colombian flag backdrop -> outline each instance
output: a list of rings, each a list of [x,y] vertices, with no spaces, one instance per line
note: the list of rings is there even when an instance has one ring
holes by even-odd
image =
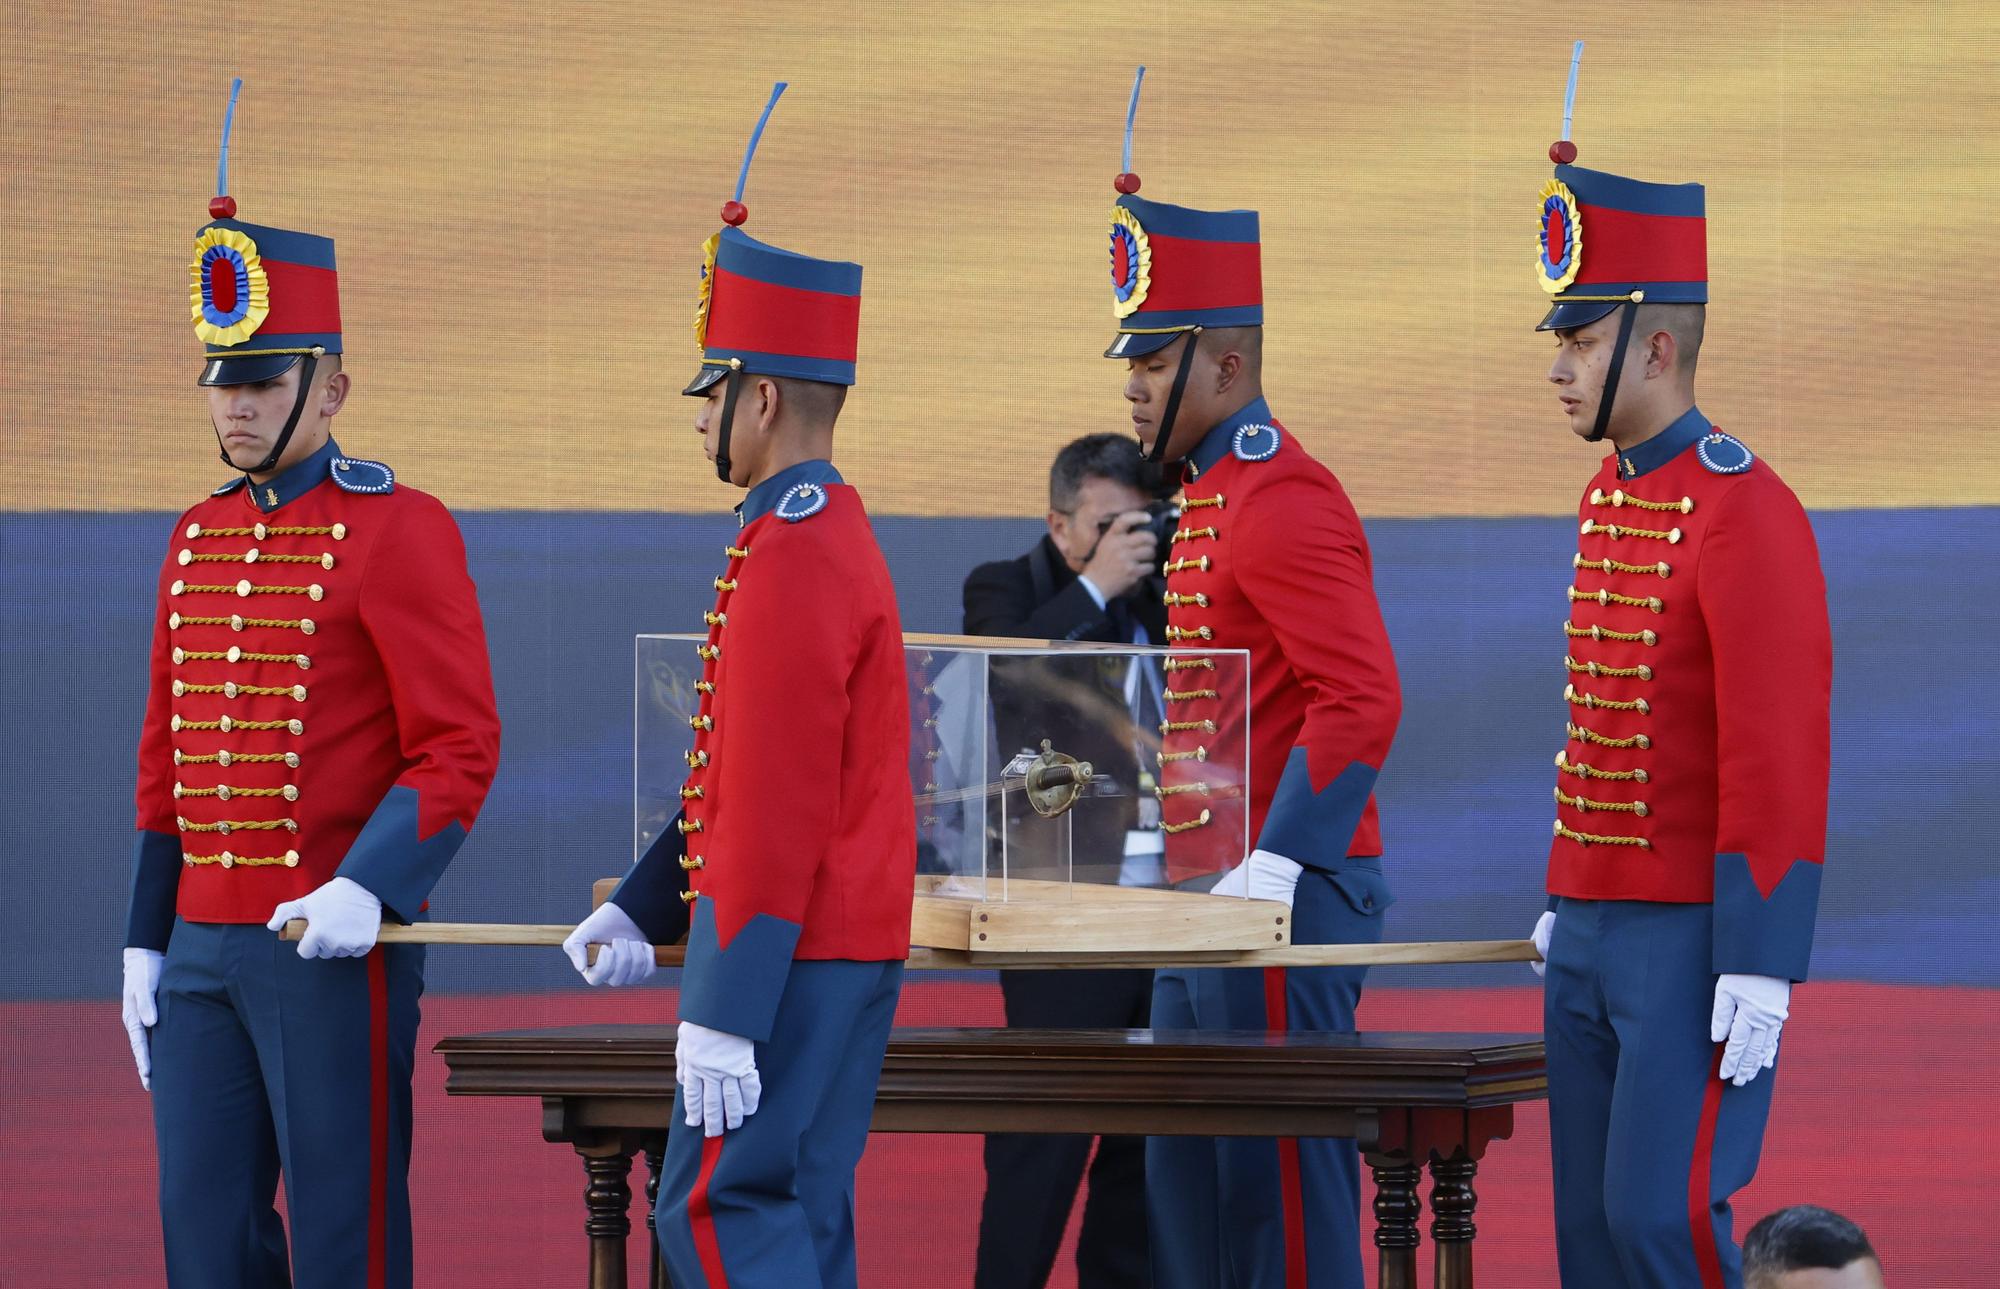
[[[152,583],[173,516],[221,482],[188,322],[188,246],[204,222],[227,83],[244,76],[230,171],[244,219],[336,237],[350,396],[338,441],[446,501],[461,519],[485,610],[505,731],[500,779],[433,906],[447,920],[561,921],[583,914],[590,881],[631,862],[631,636],[694,624],[736,500],[701,459],[686,380],[701,253],[769,83],[792,82],[749,181],[750,233],[794,250],[867,266],[857,372],[837,456],[870,505],[912,630],[956,630],[963,575],[1035,540],[1053,452],[1078,434],[1126,428],[1103,248],[1132,65],[1150,67],[1134,160],[1150,199],[1261,211],[1268,389],[1275,413],[1341,476],[1368,526],[1405,694],[1404,722],[1380,786],[1395,939],[1520,937],[1541,909],[1551,767],[1564,719],[1560,634],[1577,496],[1598,455],[1572,438],[1544,376],[1553,354],[1531,256],[1572,38],[1588,40],[1574,133],[1584,164],[1650,180],[1707,184],[1710,295],[1700,406],[1779,469],[1811,509],[1827,573],[1836,648],[1832,827],[1813,981],[1796,992],[1763,1167],[1738,1216],[1808,1200],[1848,1212],[1875,1236],[1895,1283],[1975,1286],[2000,1256],[1993,783],[2000,774],[2000,500],[1992,221],[2000,191],[2000,9],[1987,2],[1596,5],[1551,13],[1500,3],[1079,6],[773,0],[723,13],[689,6],[495,2],[328,7],[15,4],[0,19],[0,442],[0,1283],[44,1286],[159,1282],[150,1117],[117,1020],[118,965]],[[434,950],[421,1049],[415,1202],[421,1283],[539,1285],[580,1272],[580,1171],[519,1105],[446,1102],[434,1040],[471,1029],[672,1016],[671,988],[586,992],[554,952]],[[969,1284],[981,1177],[976,1139],[876,1138],[861,1176],[863,1284]],[[1481,1269],[1497,1285],[1552,1283],[1545,1111],[1534,1107],[1481,1168]],[[1361,1015],[1373,1028],[1535,1030],[1540,996],[1525,968],[1378,971]],[[991,977],[912,982],[906,1021],[998,1022]]]

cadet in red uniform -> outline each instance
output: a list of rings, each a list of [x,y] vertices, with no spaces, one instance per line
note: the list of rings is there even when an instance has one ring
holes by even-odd
[[[1262,321],[1258,218],[1254,211],[1205,212],[1140,199],[1130,165],[1131,115],[1112,222],[1112,275],[1119,334],[1105,356],[1125,359],[1135,429],[1154,460],[1183,463],[1184,515],[1168,566],[1169,643],[1250,652],[1250,779],[1247,802],[1214,790],[1207,748],[1241,743],[1243,700],[1215,688],[1213,663],[1199,657],[1170,660],[1160,777],[1170,876],[1183,886],[1228,866],[1214,893],[1280,900],[1292,906],[1295,944],[1379,942],[1389,901],[1372,789],[1400,718],[1399,680],[1373,588],[1367,537],[1339,481],[1289,434],[1263,399],[1260,368]],[[1358,1157],[1352,1140],[1153,1138],[1148,1147],[1148,1196],[1155,1282],[1164,1287],[1360,1287]],[[1154,1027],[1350,1032],[1364,974],[1361,969],[1171,971],[1156,975]],[[1252,854],[1241,853],[1245,808]]]
[[[1564,641],[1569,738],[1556,757],[1556,815],[1549,866],[1550,907],[1534,933],[1546,959],[1546,1016],[1558,1246],[1562,1283],[1581,1289],[1740,1285],[1729,1198],[1751,1179],[1761,1147],[1791,983],[1806,976],[1821,877],[1827,800],[1831,650],[1824,584],[1811,528],[1801,504],[1770,467],[1695,408],[1693,382],[1707,296],[1703,188],[1649,183],[1576,167],[1567,108],[1554,178],[1542,189],[1539,281],[1554,303],[1538,329],[1555,333],[1557,355],[1549,374],[1575,434],[1613,448],[1584,490]]]
[[[784,252],[743,234],[742,176],[721,231],[708,241],[696,327],[703,367],[685,392],[706,400],[696,423],[721,480],[748,491],[711,611],[682,813],[565,948],[591,983],[627,984],[651,974],[654,945],[689,935],[676,1052],[680,1091],[657,1202],[657,1235],[678,1286],[854,1286],[852,1192],[908,951],[916,850],[906,673],[895,593],[861,501],[829,462],[835,421],[855,371],[861,267]],[[745,154],[746,169],[783,84],[777,86]],[[606,945],[593,967],[584,962],[587,943]]]
[[[140,1075],[153,1094],[168,1283],[197,1289],[288,1284],[286,1231],[272,1203],[281,1172],[289,1194],[291,1283],[335,1289],[410,1285],[413,1268],[407,1182],[413,1061],[423,956],[419,946],[375,944],[383,918],[413,922],[474,821],[495,770],[499,739],[482,620],[455,522],[436,499],[398,484],[386,465],[343,456],[329,432],[346,394],[332,241],[314,235],[237,222],[233,198],[219,194],[196,241],[191,312],[209,358],[201,376],[224,463],[243,473],[180,517],[160,575],[149,701],[138,752],[136,858],[125,945],[124,1013]],[[288,918],[308,918],[310,932],[296,947],[271,933]]]

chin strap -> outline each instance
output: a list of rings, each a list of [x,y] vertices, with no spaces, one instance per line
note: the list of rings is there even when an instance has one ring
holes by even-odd
[[[1639,305],[1629,301],[1621,305],[1621,318],[1613,355],[1600,396],[1600,403],[1593,429],[1586,440],[1593,443],[1602,441],[1608,433],[1610,414],[1621,375],[1626,349],[1635,325]]]
[[[219,453],[223,463],[233,469],[241,469],[246,476],[257,473],[268,473],[274,470],[285,451],[297,427],[310,394],[318,360],[324,351],[314,350],[304,354],[295,402],[287,421],[271,451],[263,461],[247,469],[236,466],[224,446],[220,430],[216,429]]]
[[[731,473],[732,465],[729,452],[734,413],[740,391],[743,369],[739,360],[732,360],[731,368],[726,378],[726,385],[717,441],[716,466],[718,478],[725,483],[732,483]]]
[[[1186,344],[1180,358],[1176,377],[1163,411],[1160,428],[1152,448],[1146,455],[1146,460],[1158,464],[1168,461],[1166,454],[1179,408],[1191,370],[1202,327],[1196,325],[1187,334]]]

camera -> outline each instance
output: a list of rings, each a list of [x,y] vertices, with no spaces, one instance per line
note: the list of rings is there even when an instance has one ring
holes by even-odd
[[[1155,553],[1151,562],[1157,568],[1163,567],[1169,558],[1173,532],[1178,528],[1182,513],[1180,505],[1168,500],[1155,500],[1143,508],[1148,518],[1143,529],[1152,533],[1155,539]],[[1121,516],[1107,516],[1099,522],[1097,535],[1100,541]]]

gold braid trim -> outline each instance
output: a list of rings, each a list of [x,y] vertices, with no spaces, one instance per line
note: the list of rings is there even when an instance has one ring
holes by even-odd
[[[1656,614],[1663,613],[1664,601],[1658,597],[1636,597],[1621,595],[1602,588],[1596,592],[1584,592],[1572,585],[1567,592],[1570,602],[1589,601],[1604,606],[1615,604],[1633,607],[1646,608]]]
[[[298,832],[297,822],[292,819],[248,821],[222,821],[204,824],[178,818],[177,822],[182,832],[205,833],[215,832],[227,834],[237,831],[273,831],[281,829],[293,832]]]
[[[1573,638],[1589,638],[1595,640],[1609,639],[1624,642],[1639,642],[1649,647],[1657,646],[1658,634],[1651,630],[1636,632],[1618,632],[1596,625],[1581,628],[1567,621],[1564,625],[1565,634]]]
[[[1641,664],[1633,667],[1610,667],[1595,662],[1579,663],[1572,657],[1566,655],[1564,661],[1566,669],[1573,673],[1583,673],[1595,677],[1635,678],[1645,681],[1651,681],[1654,675],[1652,667]]]
[[[300,858],[296,851],[287,851],[283,856],[239,856],[227,851],[212,855],[197,855],[184,852],[183,857],[185,863],[190,866],[218,864],[224,868],[272,866],[296,867]]]
[[[1567,726],[1567,731],[1571,737],[1583,742],[1613,748],[1637,748],[1641,750],[1649,750],[1651,746],[1651,738],[1643,733],[1626,738],[1614,739],[1570,722]]]
[[[1159,729],[1162,734],[1199,730],[1203,732],[1212,733],[1216,732],[1217,726],[1213,720],[1179,722],[1166,721],[1160,722]]]
[[[1640,837],[1598,835],[1575,831],[1564,826],[1559,820],[1555,822],[1553,835],[1585,845],[1593,844],[1638,846],[1643,849],[1650,849],[1650,840]]]
[[[1564,695],[1570,703],[1589,709],[1600,709],[1622,711],[1635,711],[1641,714],[1650,714],[1650,704],[1643,698],[1627,701],[1620,701],[1601,698],[1587,692],[1578,690],[1572,685],[1566,685]]]
[[[1203,809],[1197,818],[1178,824],[1161,824],[1161,831],[1168,834],[1175,834],[1192,830],[1207,825],[1211,820],[1211,812],[1207,809]]]
[[[1199,689],[1191,691],[1174,691],[1170,689],[1164,692],[1164,700],[1170,703],[1203,699],[1212,699],[1220,697],[1218,691],[1211,689]]]
[[[1620,489],[1608,494],[1596,488],[1591,495],[1591,503],[1600,506],[1608,504],[1614,507],[1632,506],[1639,509],[1658,512],[1677,512],[1685,514],[1691,513],[1695,504],[1692,498],[1685,496],[1677,501],[1654,501],[1640,498],[1624,492]]]
[[[1208,608],[1210,602],[1205,593],[1199,593],[1188,595],[1169,592],[1163,595],[1163,601],[1168,607],[1189,606]]]
[[[1581,778],[1611,781],[1631,781],[1643,784],[1649,782],[1649,773],[1643,769],[1616,772],[1602,770],[1584,763],[1569,763],[1564,753],[1558,752],[1555,764],[1559,771]]]
[[[1206,761],[1207,755],[1205,746],[1198,746],[1194,751],[1169,753],[1165,752],[1156,753],[1156,762],[1162,766],[1168,763],[1187,761]]]
[[[1215,670],[1215,664],[1211,658],[1183,659],[1169,657],[1163,664],[1165,671],[1170,672],[1185,670]]]
[[[1224,508],[1226,504],[1225,495],[1219,494],[1209,498],[1190,498],[1183,501],[1182,510],[1193,510],[1212,507],[1218,509]]]
[[[1555,799],[1561,804],[1586,812],[1594,810],[1610,812],[1631,813],[1643,818],[1650,814],[1649,806],[1642,801],[1628,803],[1606,802],[1565,794],[1559,785],[1555,789]]]
[[[1596,561],[1586,561],[1579,552],[1573,556],[1573,568],[1601,571],[1608,574],[1614,572],[1639,575],[1656,575],[1664,580],[1671,575],[1671,567],[1665,560],[1648,565],[1638,565],[1619,562],[1607,557]]]
[[[1627,537],[1666,541],[1670,544],[1676,544],[1683,538],[1682,530],[1677,527],[1670,530],[1654,530],[1618,525],[1599,524],[1594,521],[1585,521],[1580,530],[1583,535],[1602,533],[1616,540]]]
[[[1199,528],[1177,530],[1170,536],[1170,545],[1203,538],[1214,539],[1219,536],[1218,530],[1212,526]]]

